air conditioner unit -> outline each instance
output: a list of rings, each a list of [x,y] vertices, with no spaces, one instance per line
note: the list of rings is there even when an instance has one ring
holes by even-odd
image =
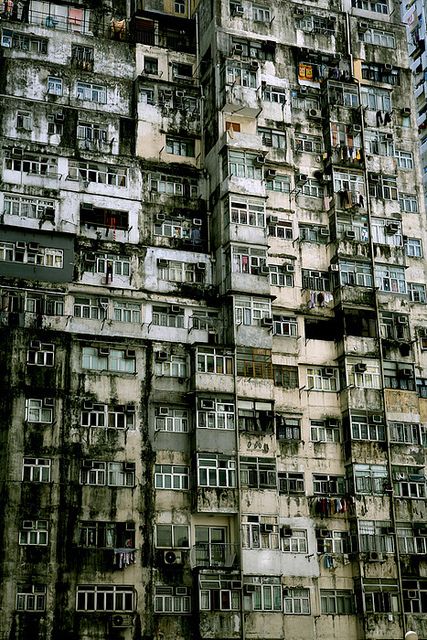
[[[232,11],[232,15],[235,16],[240,16],[244,15],[244,10],[243,6],[239,5],[234,5]]]
[[[15,244],[16,249],[25,250],[26,246],[26,243],[21,241],[16,241]]]
[[[261,319],[261,326],[264,327],[271,328],[273,325],[273,319],[268,317],[265,317]]]
[[[175,96],[178,98],[184,98],[185,96],[185,91],[179,90],[175,92]]]
[[[260,526],[261,533],[273,533],[274,531],[274,526],[273,524],[265,523],[261,523]]]
[[[158,258],[157,261],[157,266],[161,268],[167,268],[169,263],[168,260],[162,258]]]
[[[383,419],[381,415],[379,414],[373,414],[371,417],[371,421],[376,424],[379,424],[383,422]]]
[[[266,161],[264,156],[262,155],[258,155],[255,160],[255,164],[260,165],[264,165]]]
[[[330,233],[328,228],[324,227],[320,228],[320,235],[322,236],[329,237]]]
[[[177,305],[171,305],[170,309],[172,313],[179,313],[183,310],[180,309],[182,308]]]
[[[398,371],[398,372],[401,377],[407,378],[412,377],[412,369],[410,368],[403,368]]]
[[[323,370],[323,376],[326,377],[333,377],[335,373],[335,369],[331,367],[325,367]]]
[[[133,615],[116,614],[111,617],[111,627],[114,628],[125,628],[133,626]]]
[[[261,265],[260,270],[259,268],[259,273],[262,275],[269,275],[270,271],[269,266],[267,265]]]
[[[254,584],[245,584],[244,586],[244,590],[246,594],[251,594],[256,592],[257,588],[258,587]]]
[[[397,319],[398,324],[406,325],[408,324],[408,320],[407,316],[401,315],[399,315]]]
[[[165,214],[163,213],[157,213],[156,216],[156,220],[160,222],[165,220],[166,218]]]
[[[155,355],[155,359],[158,361],[167,361],[168,359],[168,353],[165,351],[157,351]]]
[[[358,30],[361,32],[366,32],[369,28],[369,23],[367,22],[359,22],[358,25]]]
[[[293,532],[291,527],[285,525],[281,527],[280,532],[281,537],[291,537]]]
[[[286,272],[293,273],[295,272],[295,265],[293,264],[288,264],[286,265],[285,266]]]
[[[13,42],[12,35],[7,34],[3,33],[2,35],[1,42],[1,46],[5,48],[11,48]]]
[[[361,132],[362,128],[361,125],[357,124],[353,124],[352,127],[352,129],[354,133],[357,133]]]
[[[411,109],[410,107],[406,107],[401,109],[401,114],[403,117],[407,117],[411,115]]]
[[[32,349],[39,350],[41,347],[41,342],[37,340],[34,340],[30,342],[30,348]]]
[[[24,520],[22,524],[22,529],[29,530],[27,529],[32,529],[34,525],[34,522],[29,520]]]
[[[206,271],[207,266],[206,263],[202,262],[198,262],[196,265],[196,268],[200,271]]]
[[[321,118],[321,111],[317,109],[309,109],[308,112],[308,116],[316,119]]]
[[[126,349],[125,354],[125,358],[135,358],[136,356],[136,350],[134,349]]]
[[[304,16],[304,9],[300,8],[296,8],[294,11],[294,15],[297,17],[301,17]]]
[[[330,536],[330,533],[328,529],[319,529],[319,537],[322,538],[326,538]]]
[[[93,461],[91,460],[86,459],[82,461],[82,469],[92,469],[93,467]]]
[[[350,240],[354,240],[356,237],[356,232],[352,230],[347,230],[345,233],[345,237]]]
[[[396,234],[399,230],[399,225],[394,223],[393,223],[385,226],[385,232],[388,234],[392,235]]]
[[[170,415],[169,414],[169,409],[168,407],[160,406],[157,410],[157,415],[162,416]]]
[[[54,407],[54,398],[52,397],[48,397],[43,399],[43,405],[46,407]]]
[[[306,183],[308,180],[308,175],[304,174],[298,174],[296,177],[296,183],[299,185]]]
[[[164,564],[167,565],[177,565],[182,564],[182,554],[180,551],[168,550],[169,551],[164,551],[163,558]]]
[[[215,401],[211,399],[201,399],[200,403],[200,407],[204,409],[215,409]]]
[[[276,175],[276,170],[272,169],[267,169],[266,173],[266,177],[270,178],[274,178]]]
[[[232,581],[231,582],[231,589],[235,590],[242,589],[242,581],[238,580],[234,580]]]
[[[366,372],[367,368],[367,366],[365,363],[361,362],[357,363],[356,363],[354,367],[356,373],[362,373]]]
[[[279,222],[279,220],[278,216],[268,216],[267,222],[270,224],[275,224]]]
[[[108,307],[109,301],[109,299],[107,298],[100,298],[99,301],[99,306],[103,307],[104,308]]]
[[[196,218],[195,217],[192,221],[193,225],[198,226],[202,226],[202,219]]]
[[[102,347],[98,349],[98,355],[101,356],[109,356],[110,354],[110,349],[108,348],[102,348]]]
[[[243,52],[243,45],[241,44],[237,44],[233,46],[232,53],[234,55],[241,55]]]
[[[384,65],[384,70],[391,71],[393,68],[392,64],[387,63],[385,64]]]
[[[340,271],[339,270],[339,265],[335,263],[330,265],[330,270],[336,272]]]
[[[83,408],[89,410],[93,409],[93,402],[90,400],[85,400],[83,404]]]
[[[383,554],[378,552],[372,551],[373,552],[369,552],[367,558],[368,562],[384,562],[384,558]]]
[[[419,336],[424,338],[427,337],[427,328],[419,328],[418,333]]]
[[[125,471],[135,471],[136,465],[134,462],[124,462],[123,465]]]

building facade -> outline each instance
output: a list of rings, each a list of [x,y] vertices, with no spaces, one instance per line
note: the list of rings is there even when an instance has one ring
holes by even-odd
[[[406,35],[397,4],[387,0],[319,0],[308,2],[201,1],[198,7],[182,1],[27,2],[3,2],[1,45],[2,118],[0,281],[1,293],[1,538],[0,637],[9,640],[117,640],[156,639],[257,640],[402,639],[409,628],[427,639],[427,546],[425,457],[427,417],[426,226]]]

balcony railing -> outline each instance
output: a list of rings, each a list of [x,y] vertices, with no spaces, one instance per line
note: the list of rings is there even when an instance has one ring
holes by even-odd
[[[197,543],[191,550],[190,558],[192,567],[215,568],[215,567],[228,568],[235,566],[238,558],[238,544],[222,543]]]

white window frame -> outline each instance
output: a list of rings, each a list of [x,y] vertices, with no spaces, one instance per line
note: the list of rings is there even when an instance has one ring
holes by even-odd
[[[188,370],[187,357],[182,355],[169,354],[167,361],[156,362],[155,367],[155,373],[157,376],[161,376],[179,378],[186,378],[188,374]]]
[[[119,429],[135,429],[135,419],[134,406],[132,405],[134,411],[128,411],[124,405],[110,405],[102,403],[94,403],[90,409],[83,408],[81,412],[80,421],[80,426],[94,428]]]
[[[423,258],[423,252],[422,243],[421,239],[417,238],[406,238],[404,245],[405,247],[405,252],[408,257],[419,258]]]
[[[133,612],[135,604],[135,596],[133,586],[117,585],[77,585],[76,594],[76,611],[125,612]]]
[[[46,599],[47,587],[44,585],[36,585],[34,584],[29,587],[18,587],[16,597],[16,611],[37,612],[44,612],[46,609]]]
[[[46,406],[46,399],[27,398],[25,401],[25,418],[26,422],[31,423],[40,423],[51,424],[53,420],[53,408],[49,406]]]
[[[213,407],[212,409],[203,407],[203,399],[199,400],[199,407],[197,411],[197,428],[204,429],[235,430],[235,406],[233,400],[221,398],[212,398]]]
[[[314,391],[337,392],[339,388],[338,369],[333,367],[334,371],[334,375],[330,376],[324,376],[324,367],[308,367],[306,375],[307,377],[307,388]]]
[[[406,170],[414,170],[414,158],[412,152],[395,149],[395,156],[397,160],[397,164],[399,169]]]
[[[307,530],[292,529],[292,536],[281,537],[281,551],[287,553],[306,554],[308,553],[308,549]]]
[[[159,407],[156,412],[155,421],[155,431],[158,431],[174,433],[188,433],[189,429],[189,413],[187,409],[167,406],[168,407]],[[167,409],[168,413],[162,412],[160,411]]]
[[[186,549],[190,548],[190,529],[188,525],[184,524],[158,523],[156,525],[156,549]],[[159,538],[160,529],[164,529],[166,534],[170,532],[169,538],[164,545]],[[182,532],[185,528],[186,533]]]
[[[310,592],[308,588],[284,588],[284,614],[301,615],[311,615],[310,604]]]
[[[154,595],[154,609],[155,613],[168,614],[191,614],[191,600],[188,588],[186,587],[179,587],[156,585]],[[187,591],[186,595],[179,593],[179,589],[183,589]]]
[[[188,490],[190,482],[189,467],[184,465],[155,464],[155,490],[177,490],[181,491]]]
[[[236,459],[219,454],[197,453],[197,470],[198,486],[202,488],[236,488]]]
[[[110,348],[108,355],[101,355],[98,347],[82,346],[82,369],[92,370],[102,372],[108,372],[134,374],[136,370],[136,365],[135,356],[126,356],[126,350]]]
[[[22,481],[25,482],[49,483],[51,480],[51,459],[45,458],[40,458],[24,457],[23,462],[22,477]]]
[[[30,345],[30,347],[27,352],[27,364],[34,366],[54,366],[55,354],[55,345],[51,343],[41,343],[39,348],[35,348]]]
[[[107,100],[107,89],[105,85],[100,85],[92,83],[88,83],[80,81],[77,81],[76,86],[76,97],[79,99],[100,104],[106,104]]]
[[[23,520],[19,533],[19,545],[24,546],[47,546],[48,542],[48,520],[44,519],[40,519],[36,520]]]
[[[48,76],[48,94],[52,95],[61,96],[62,96],[63,92],[63,82],[62,78],[53,76]]]

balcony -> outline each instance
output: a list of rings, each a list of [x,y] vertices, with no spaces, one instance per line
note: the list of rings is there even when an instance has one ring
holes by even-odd
[[[197,543],[191,550],[190,556],[191,568],[214,568],[229,569],[237,566],[238,562],[238,545],[233,543]]]

